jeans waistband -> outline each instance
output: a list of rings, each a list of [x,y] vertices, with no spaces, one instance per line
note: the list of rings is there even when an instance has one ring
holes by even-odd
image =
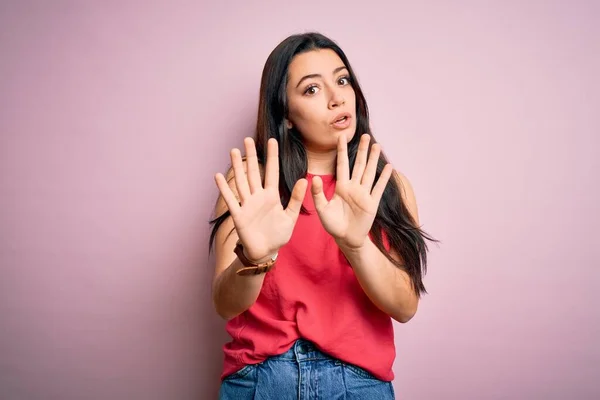
[[[322,352],[317,348],[315,344],[307,340],[303,339],[298,339],[292,346],[289,350],[282,354],[274,357],[272,359],[299,361],[326,360],[332,360],[332,357]]]

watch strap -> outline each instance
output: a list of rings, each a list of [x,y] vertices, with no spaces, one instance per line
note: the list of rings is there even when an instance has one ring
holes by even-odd
[[[274,266],[277,256],[277,254],[267,261],[262,263],[257,263],[252,261],[248,259],[244,253],[242,244],[240,240],[238,240],[235,247],[234,251],[240,261],[245,267],[239,269],[236,273],[243,276],[252,275],[257,275],[265,273],[269,271]]]

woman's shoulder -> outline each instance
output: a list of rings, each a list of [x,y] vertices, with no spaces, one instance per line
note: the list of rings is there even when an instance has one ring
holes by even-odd
[[[401,197],[404,204],[405,204],[416,223],[418,224],[418,209],[417,205],[416,198],[413,187],[409,179],[401,172],[397,170],[394,170],[392,176],[395,180],[398,186]]]

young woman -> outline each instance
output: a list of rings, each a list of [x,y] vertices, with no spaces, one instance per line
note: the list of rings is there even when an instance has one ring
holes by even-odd
[[[228,321],[226,329],[233,339],[224,346],[225,359],[220,394],[220,399],[394,399],[392,363],[396,357],[392,321],[408,322],[415,314],[420,296],[425,290],[422,280],[426,267],[427,240],[433,240],[419,228],[415,196],[407,179],[390,166],[370,131],[367,104],[355,75],[343,51],[331,40],[316,32],[289,36],[272,51],[263,70],[256,136],[244,140],[245,158],[237,148],[231,151],[232,167],[226,176],[216,173],[215,180],[221,194],[217,202],[210,241],[215,250],[216,265],[213,283],[213,301],[217,312]]]

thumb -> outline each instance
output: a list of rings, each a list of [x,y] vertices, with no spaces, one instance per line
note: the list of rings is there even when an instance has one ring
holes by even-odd
[[[301,210],[302,205],[305,195],[308,184],[307,180],[303,178],[297,181],[292,191],[290,199],[286,208],[286,212],[295,220],[296,220]]]
[[[328,203],[323,190],[323,183],[321,178],[317,176],[313,178],[311,190],[313,197],[314,202],[317,210],[318,211],[322,210]]]

